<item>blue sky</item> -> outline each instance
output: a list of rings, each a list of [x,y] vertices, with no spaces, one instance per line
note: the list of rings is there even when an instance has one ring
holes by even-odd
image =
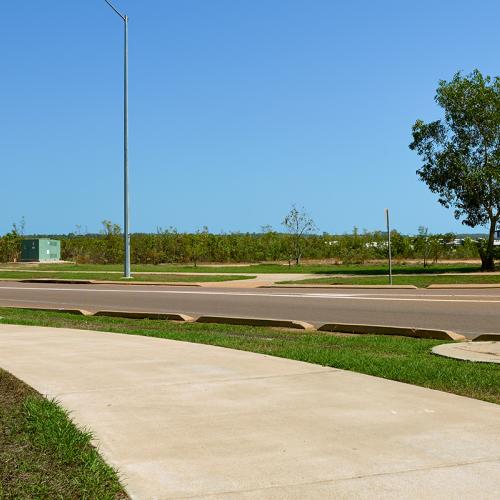
[[[116,5],[130,16],[130,129],[131,231],[155,231],[158,226],[190,231],[206,225],[213,231],[257,231],[267,223],[277,228],[292,203],[305,207],[321,231],[344,232],[355,226],[371,230],[384,228],[384,207],[390,207],[394,227],[412,234],[423,224],[432,232],[465,230],[416,177],[419,160],[408,148],[414,119],[432,120],[441,116],[433,99],[438,80],[451,78],[456,70],[468,72],[477,67],[485,74],[497,74],[500,49],[500,5],[493,1],[421,1],[251,0],[117,0]],[[56,233],[73,231],[76,224],[95,232],[103,219],[122,222],[122,23],[102,0],[26,0],[2,3],[0,10],[0,155],[0,234],[24,215],[27,232]]]

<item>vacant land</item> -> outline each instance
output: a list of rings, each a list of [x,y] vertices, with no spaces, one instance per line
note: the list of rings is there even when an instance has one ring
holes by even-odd
[[[415,275],[405,276],[397,275],[393,277],[393,285],[412,285],[423,288],[433,284],[496,284],[500,285],[500,275],[475,275]],[[311,284],[334,285],[387,285],[390,279],[386,276],[368,276],[364,277],[357,276],[353,277],[338,277],[316,278],[294,281],[288,281],[278,282],[281,284]]]
[[[269,328],[212,324],[178,323],[156,320],[140,320],[100,317],[81,317],[64,313],[4,308],[0,308],[0,322],[33,325],[83,329],[148,336],[213,345],[255,352],[349,370],[493,402],[500,404],[500,365],[473,363],[444,358],[431,354],[431,348],[443,341],[372,335],[349,335],[281,330]]]
[[[117,281],[121,280],[121,273],[117,272],[110,273],[88,272],[44,272],[28,270],[20,271],[0,271],[0,279],[56,279],[79,280]],[[252,276],[232,275],[187,275],[165,274],[139,274],[134,276],[129,280],[143,282],[151,281],[172,282],[188,283],[193,282],[218,282],[234,280],[243,280],[252,278]]]
[[[79,498],[120,499],[128,498],[119,482],[116,472],[103,462],[97,451],[91,444],[91,434],[79,430],[73,425],[65,411],[54,402],[46,399],[10,374],[0,369],[0,498],[18,498],[75,499]]]
[[[231,265],[206,265],[198,266],[159,264],[161,265],[132,265],[133,272],[169,272],[173,273],[186,272],[209,273],[213,274],[222,273],[230,273],[234,274],[245,273],[255,274],[276,273],[330,274],[335,275],[341,274],[354,275],[385,275],[389,272],[387,266],[382,264],[358,264],[348,265],[320,264],[292,266],[277,264]],[[393,274],[428,274],[451,273],[471,273],[480,271],[480,264],[468,263],[438,264],[424,267],[422,264],[396,264],[393,268]],[[79,265],[71,264],[2,264],[0,268],[9,270],[24,269],[52,271],[60,272],[67,271],[121,272],[124,266],[115,264],[105,265],[83,264]]]

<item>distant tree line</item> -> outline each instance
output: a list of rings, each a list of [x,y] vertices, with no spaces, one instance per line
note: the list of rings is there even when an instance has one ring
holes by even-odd
[[[276,231],[267,226],[259,233],[238,233],[218,234],[210,233],[207,227],[193,233],[182,233],[173,228],[159,229],[153,234],[131,234],[132,264],[145,264],[178,263],[197,265],[202,262],[219,262],[226,263],[283,261],[295,264],[302,259],[319,259],[340,263],[363,263],[370,260],[385,259],[387,255],[387,234],[379,231],[370,232],[353,229],[352,233],[340,235],[302,233],[299,241],[297,230],[285,233]],[[479,258],[478,247],[473,238],[466,238],[457,244],[454,233],[429,235],[426,228],[421,228],[416,236],[403,235],[396,231],[391,232],[393,257],[398,260],[419,259],[427,263],[442,259]],[[73,233],[56,237],[61,241],[62,259],[79,263],[112,264],[122,263],[123,257],[123,239],[120,226],[104,220],[101,234],[81,234]],[[0,262],[10,262],[19,260],[23,228],[15,225],[11,231],[0,238]],[[296,227],[296,221],[292,221],[292,227]]]

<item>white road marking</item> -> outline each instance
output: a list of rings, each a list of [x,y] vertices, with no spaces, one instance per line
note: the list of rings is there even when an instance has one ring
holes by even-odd
[[[385,294],[387,296],[371,296],[370,294],[338,293],[300,293],[296,294],[255,292],[217,291],[185,290],[145,290],[89,288],[53,288],[31,287],[0,286],[0,290],[16,290],[45,291],[101,293],[135,293],[185,295],[200,295],[243,296],[288,298],[315,299],[364,300],[375,301],[403,301],[426,302],[481,303],[500,303],[500,296],[493,298],[488,295],[481,296],[489,298],[486,300],[461,299],[459,295],[431,295],[424,298],[423,293],[416,296],[411,296],[400,294],[397,296],[392,296]],[[446,298],[431,298],[429,297],[455,297],[452,299]],[[482,297],[473,295],[463,295],[470,297]]]

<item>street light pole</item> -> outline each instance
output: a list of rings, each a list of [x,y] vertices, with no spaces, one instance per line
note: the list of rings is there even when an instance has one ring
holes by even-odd
[[[110,7],[124,22],[124,278],[131,278],[130,263],[130,241],[129,218],[129,199],[128,176],[128,16],[121,14],[108,0],[104,0]]]
[[[385,209],[386,221],[387,230],[388,246],[388,250],[389,272],[389,282],[391,286],[393,284],[392,267],[392,262],[391,241],[390,227],[389,214],[389,209]]]

